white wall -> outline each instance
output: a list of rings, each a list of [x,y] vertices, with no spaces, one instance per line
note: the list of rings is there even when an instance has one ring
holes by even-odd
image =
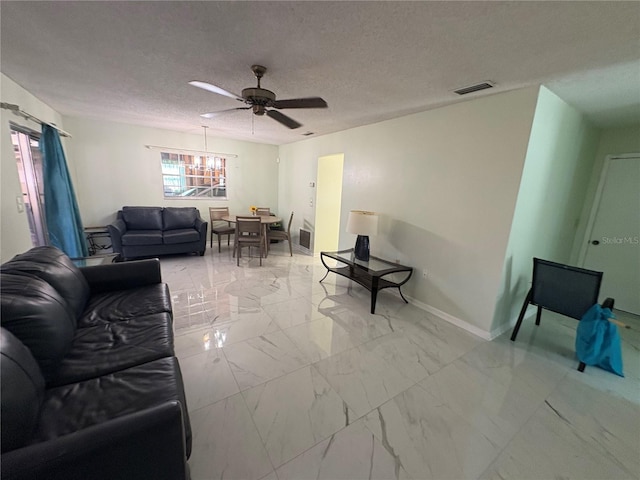
[[[26,212],[19,213],[17,209],[16,198],[22,195],[16,162],[11,141],[9,122],[13,122],[36,131],[41,131],[41,126],[33,121],[29,121],[6,110],[2,109],[0,113],[0,193],[1,220],[0,225],[0,262],[7,261],[17,254],[28,250],[32,245]],[[50,107],[35,97],[3,74],[0,74],[0,97],[2,102],[19,105],[20,109],[29,113],[46,122],[54,123],[61,128],[64,128],[61,116]],[[63,139],[62,144],[66,145],[67,141]]]
[[[308,182],[316,180],[317,157],[344,152],[344,172],[340,248],[352,248],[356,237],[345,232],[348,211],[352,209],[374,210],[381,215],[379,236],[371,238],[372,254],[411,265],[417,270],[404,290],[419,303],[441,312],[481,334],[490,330],[522,170],[537,97],[538,88],[529,88],[480,98],[388,121],[286,145],[280,147],[279,209],[297,211],[292,233],[304,225],[312,230],[315,223],[313,208],[308,206],[308,198],[313,195]],[[422,280],[421,269],[427,269],[428,279]]]
[[[208,207],[216,205],[229,206],[231,213],[248,213],[249,205],[263,205],[275,208],[277,204],[278,182],[277,146],[211,137],[207,136],[208,150],[212,152],[234,154],[238,156],[227,160],[229,200],[201,199],[163,199],[160,157],[160,150],[144,148],[147,144],[183,149],[204,150],[204,136],[124,124],[72,117],[64,117],[65,127],[73,135],[73,139],[67,142],[66,151],[69,163],[74,165],[77,177],[75,186],[84,226],[104,225],[115,219],[116,212],[125,205],[174,206],[195,206],[199,209],[203,218],[208,221]]]
[[[530,137],[517,203],[510,235],[501,287],[493,325],[494,334],[509,326],[518,314],[530,285],[532,269],[532,258],[537,257],[562,263],[570,263],[574,241],[580,221],[589,181],[594,163],[600,132],[588,122],[582,114],[544,87],[541,87]]]

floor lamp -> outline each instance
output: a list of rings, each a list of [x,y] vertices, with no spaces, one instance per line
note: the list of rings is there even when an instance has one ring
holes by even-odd
[[[361,261],[368,262],[370,257],[369,236],[377,234],[378,224],[378,215],[374,212],[356,210],[352,210],[349,214],[347,225],[347,233],[357,234],[357,238],[354,251],[355,258]]]

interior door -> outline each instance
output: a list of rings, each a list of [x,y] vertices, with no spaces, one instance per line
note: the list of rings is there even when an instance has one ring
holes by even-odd
[[[584,267],[604,272],[602,286],[600,291],[602,297],[611,297],[615,299],[615,308],[640,315],[640,155],[627,155],[616,157],[609,157],[605,163],[600,186],[601,196],[594,206],[596,212],[592,216],[592,226],[584,259]]]

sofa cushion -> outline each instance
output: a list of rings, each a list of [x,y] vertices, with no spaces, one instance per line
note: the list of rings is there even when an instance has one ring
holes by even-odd
[[[51,246],[42,246],[33,248],[26,252],[15,257],[1,266],[1,272],[18,274],[25,273],[36,276],[53,286],[68,303],[77,318],[83,312],[89,297],[89,285],[81,271],[63,251]]]
[[[57,438],[127,414],[132,413],[170,401],[179,401],[183,408],[184,422],[187,444],[187,452],[190,452],[191,438],[190,425],[180,369],[176,357],[167,357],[82,382],[49,389],[45,392],[45,398],[41,409],[40,420],[31,443],[36,443]]]
[[[94,378],[158,359],[174,355],[172,321],[170,313],[160,313],[127,320],[78,329],[69,352],[60,365],[54,380],[48,383],[49,386],[64,385]]]
[[[46,381],[52,378],[60,362],[69,350],[76,331],[76,320],[67,303],[53,287],[38,277],[0,273],[0,302],[1,306],[0,319],[2,326],[8,330],[30,349],[41,370]]]
[[[187,229],[183,229],[171,230],[163,232],[163,244],[176,244],[194,242],[198,242],[200,238],[199,232],[192,228]]]
[[[147,245],[159,245],[163,243],[163,235],[161,230],[128,230],[122,237],[122,245],[126,246]]]
[[[170,293],[167,284],[154,284],[147,286],[116,291],[105,292],[92,295],[84,314],[78,320],[78,327],[83,328],[112,322],[116,322],[164,312],[171,314],[172,310]]]
[[[196,220],[199,216],[199,213],[195,207],[166,207],[163,211],[163,224],[164,230],[186,229],[194,227]]]
[[[128,229],[139,230],[162,230],[163,226],[162,219],[162,207],[143,207],[125,206],[122,210],[122,217]]]
[[[37,424],[40,410],[44,395],[44,380],[36,362],[28,348],[6,329],[0,327],[0,350],[1,410],[2,418],[1,441],[2,452],[13,450],[26,444],[33,434]]]

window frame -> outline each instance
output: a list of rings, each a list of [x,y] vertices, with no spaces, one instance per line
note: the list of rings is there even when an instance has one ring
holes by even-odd
[[[172,149],[164,147],[159,149],[161,169],[163,200],[217,200],[226,201],[229,197],[228,161],[231,155],[211,152]],[[168,162],[175,162],[177,172],[166,171]],[[174,189],[178,194],[167,195],[168,189]],[[198,194],[198,190],[209,191],[206,195]],[[165,181],[172,176],[176,180],[173,182]],[[216,195],[215,191],[223,191],[222,195]],[[190,191],[195,191],[192,195],[184,194]],[[201,175],[198,170],[202,171]]]

